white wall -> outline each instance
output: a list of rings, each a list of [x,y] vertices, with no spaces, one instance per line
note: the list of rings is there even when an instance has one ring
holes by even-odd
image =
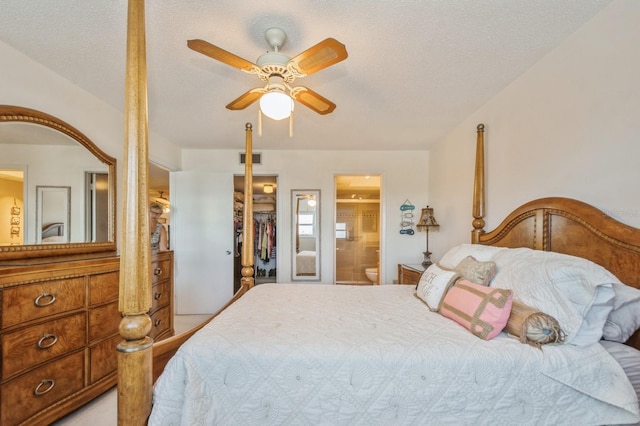
[[[486,230],[494,229],[505,215],[526,201],[547,196],[559,196],[575,198],[596,206],[620,221],[640,228],[640,118],[640,25],[640,1],[615,1],[537,64],[465,121],[431,151],[429,170],[429,201],[436,209],[441,226],[440,233],[433,233],[433,249],[436,260],[452,245],[470,241],[473,175],[477,123],[486,124]]]
[[[334,176],[338,174],[380,174],[382,178],[382,230],[381,235],[383,247],[381,283],[390,283],[397,277],[397,263],[421,263],[425,243],[424,234],[418,232],[413,236],[399,234],[401,217],[399,208],[408,198],[418,209],[427,205],[427,165],[429,157],[428,151],[406,151],[402,152],[384,151],[353,152],[349,151],[272,151],[260,149],[260,137],[253,136],[254,152],[262,152],[262,165],[254,165],[254,175],[278,175],[277,213],[278,217],[277,248],[277,269],[279,282],[291,282],[291,219],[290,190],[295,189],[319,189],[321,193],[321,283],[332,283],[334,278],[334,255],[333,226],[335,214]],[[239,164],[239,152],[230,150],[184,150],[182,170],[192,172],[219,172],[240,175],[244,175],[244,165]],[[233,236],[230,223],[228,229],[206,231],[229,236],[231,243]],[[244,129],[239,129],[239,137],[243,136]],[[228,198],[234,188],[229,188]]]

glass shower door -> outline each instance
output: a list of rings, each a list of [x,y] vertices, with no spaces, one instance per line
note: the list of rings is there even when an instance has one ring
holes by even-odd
[[[379,229],[378,220],[379,203],[343,203],[337,202],[336,236],[336,282],[344,284],[373,284],[366,276],[366,268],[378,268],[379,250]]]

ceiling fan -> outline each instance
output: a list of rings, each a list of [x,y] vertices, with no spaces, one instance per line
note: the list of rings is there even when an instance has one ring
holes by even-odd
[[[293,109],[293,98],[297,101],[319,114],[323,115],[331,113],[335,108],[335,104],[309,88],[302,86],[291,86],[295,79],[309,75],[342,61],[348,56],[345,46],[333,38],[328,38],[292,58],[280,53],[280,49],[286,42],[286,34],[281,28],[268,28],[265,33],[265,38],[273,50],[261,55],[257,60],[255,64],[212,44],[200,39],[188,40],[187,45],[193,50],[238,69],[257,76],[266,84],[262,87],[251,89],[228,104],[226,108],[232,110],[240,110],[244,109],[259,99],[262,113],[277,120],[289,117]],[[279,113],[270,114],[267,104],[270,100],[278,102],[284,102],[285,107],[280,109]]]

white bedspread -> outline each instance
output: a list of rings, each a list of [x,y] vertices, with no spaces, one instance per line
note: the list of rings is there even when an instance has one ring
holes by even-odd
[[[582,348],[566,345],[536,349],[503,335],[487,342],[476,337],[452,321],[428,310],[413,294],[413,286],[336,286],[301,284],[265,284],[257,286],[190,339],[170,361],[154,389],[154,405],[149,425],[401,425],[405,424],[506,425],[522,424],[579,425],[639,422],[637,397],[622,369],[599,344]]]

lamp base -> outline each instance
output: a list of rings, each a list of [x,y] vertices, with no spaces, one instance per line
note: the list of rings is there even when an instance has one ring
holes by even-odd
[[[424,251],[426,252],[423,252],[424,258],[423,262],[420,264],[425,268],[427,268],[433,264],[432,259],[431,261],[430,257],[432,253],[428,251]]]

